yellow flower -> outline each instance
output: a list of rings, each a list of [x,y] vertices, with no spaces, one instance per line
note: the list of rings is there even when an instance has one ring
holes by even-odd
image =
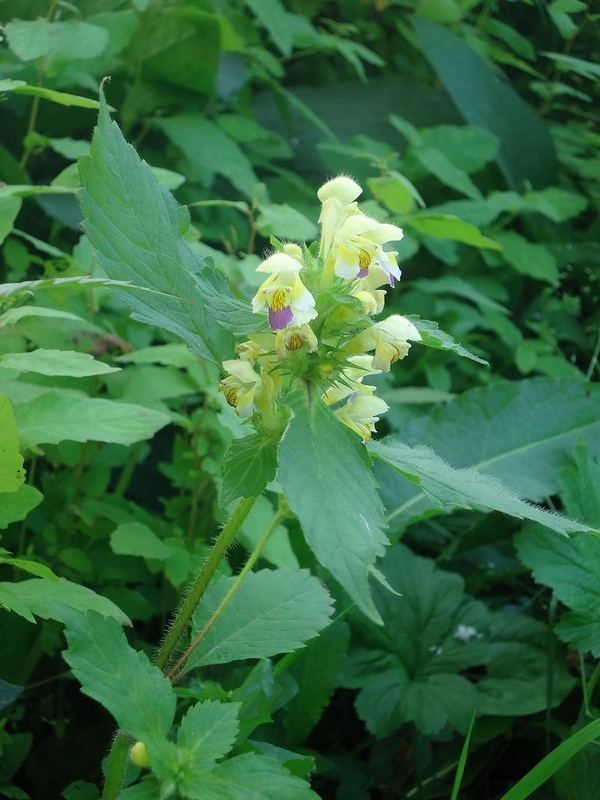
[[[283,360],[289,351],[297,351],[303,349],[306,344],[308,352],[316,352],[318,345],[318,341],[316,336],[309,325],[306,323],[298,327],[292,327],[282,330],[277,331],[275,337],[275,348],[279,358]]]
[[[270,273],[268,277],[259,288],[252,301],[252,308],[255,313],[259,313],[267,306],[271,330],[276,331],[282,330],[290,326],[301,326],[317,316],[314,298],[301,281],[299,273],[303,265],[295,256],[284,252],[277,252],[258,265],[257,272]]]
[[[388,372],[392,363],[405,357],[410,347],[409,340],[420,341],[422,337],[414,325],[407,319],[399,315],[392,315],[386,319],[373,325],[352,338],[345,346],[345,350],[350,353],[375,351],[372,363],[372,369]]]
[[[257,374],[249,360],[233,359],[222,362],[224,370],[230,374],[219,383],[219,390],[223,392],[228,404],[235,408],[237,414],[244,418],[251,417],[254,412],[255,398],[263,382],[261,377]]]
[[[384,251],[382,245],[391,241],[399,241],[403,236],[402,228],[388,223],[381,223],[361,213],[348,217],[340,226],[335,236],[330,256],[333,261],[333,270],[336,275],[345,279],[366,278],[370,273],[371,268],[378,267],[386,275],[385,282],[393,287],[400,278],[401,272],[396,261],[396,251]]]
[[[322,230],[320,242],[320,255],[326,259],[338,229],[348,216],[359,213],[356,200],[362,192],[361,187],[352,179],[344,175],[340,175],[324,184],[318,191],[317,195],[322,204],[322,208],[319,220]]]
[[[336,409],[334,413],[345,425],[360,435],[365,443],[370,439],[371,435],[375,430],[375,425],[379,420],[380,415],[386,412],[390,408],[382,399],[369,393],[359,392],[352,392],[342,406]]]

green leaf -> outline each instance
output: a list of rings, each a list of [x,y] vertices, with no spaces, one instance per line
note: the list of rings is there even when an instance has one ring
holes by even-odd
[[[0,583],[0,604],[21,614],[33,622],[33,614],[43,619],[53,619],[64,622],[69,608],[82,613],[92,610],[105,621],[110,617],[121,624],[131,624],[126,615],[111,601],[85,587],[63,579],[57,581],[39,578],[13,583]],[[27,613],[21,613],[24,608]]]
[[[18,490],[13,492],[0,494],[0,529],[5,529],[11,523],[25,519],[29,512],[35,508],[43,501],[43,494],[29,484],[22,484]]]
[[[426,55],[442,81],[456,106],[470,124],[488,130],[499,139],[498,165],[512,188],[520,189],[529,182],[536,189],[555,181],[556,157],[552,139],[544,124],[534,111],[511,87],[497,75],[484,59],[463,40],[444,27],[415,15],[411,20]],[[537,158],[531,158],[531,153],[535,153]]]
[[[239,726],[238,718],[240,703],[222,703],[215,701],[196,702],[183,718],[177,734],[177,745],[184,759],[188,760],[196,765],[206,768],[219,759],[225,756],[232,748],[237,735]]]
[[[275,512],[272,504],[265,495],[257,497],[250,512],[246,518],[238,535],[238,540],[250,554],[263,538],[266,531],[272,524]],[[286,528],[280,523],[272,533],[262,550],[261,557],[276,567],[286,567],[294,569],[299,569],[299,563],[290,542],[290,536]]]
[[[0,242],[1,244],[12,230],[14,225],[14,222],[21,208],[21,199],[15,196],[10,196],[0,197]]]
[[[234,440],[226,452],[223,465],[223,482],[220,495],[220,504],[224,508],[239,497],[257,497],[261,495],[266,486],[275,476],[277,465],[277,442],[273,437],[262,433],[255,433],[240,439]]]
[[[370,595],[368,578],[376,559],[383,554],[387,540],[383,532],[383,510],[365,448],[357,435],[345,427],[310,388],[288,398],[294,414],[279,448],[279,481],[291,508],[298,517],[307,542],[320,563],[327,568],[364,612],[377,622],[380,618]]]
[[[136,318],[167,329],[181,337],[193,351],[217,363],[233,354],[233,336],[220,324],[219,311],[208,304],[214,290],[199,271],[199,261],[180,234],[188,227],[189,217],[176,203],[165,187],[159,184],[151,169],[125,141],[117,125],[111,122],[103,100],[98,125],[95,132],[89,157],[80,160],[81,181],[84,188],[80,200],[86,219],[84,226],[92,244],[98,251],[99,263],[111,279],[134,281],[138,285],[151,288],[164,294],[122,295],[124,301],[135,313]],[[221,305],[226,307],[229,297],[221,297]]]
[[[312,791],[307,783],[299,778],[290,775],[288,771],[271,759],[256,754],[248,753],[228,760],[218,765],[212,774],[221,779],[221,792],[225,791],[232,800],[318,800],[318,796]],[[195,796],[202,800],[222,800],[224,794],[206,795],[201,793]]]
[[[10,353],[0,356],[0,368],[10,369],[22,372],[31,372],[51,376],[62,376],[81,377],[105,374],[120,371],[120,370],[96,359],[87,353],[39,348],[33,351],[18,353]]]
[[[295,240],[300,241],[314,239],[317,234],[317,226],[303,214],[288,205],[280,204],[271,204],[269,205],[261,205],[256,220],[256,224],[259,231],[263,236],[268,237],[272,235],[288,240]]]
[[[320,582],[306,570],[279,569],[274,571],[264,570],[247,575],[239,588],[187,661],[188,668],[251,658],[263,658],[297,649],[326,626],[332,611],[332,600]],[[202,631],[223,599],[235,582],[236,578],[222,578],[209,588],[193,616],[192,638]]]
[[[203,114],[189,112],[155,122],[174,144],[181,149],[188,162],[188,173],[207,187],[211,186],[217,173],[229,180],[233,186],[247,197],[251,198],[259,181],[249,159],[237,143],[215,124],[206,118]]]
[[[78,107],[88,109],[97,109],[101,106],[98,101],[85,97],[51,89],[44,87],[24,84],[14,88],[15,93],[24,95],[35,96],[45,99],[60,105]]]
[[[560,277],[559,267],[555,257],[546,246],[530,242],[522,236],[514,231],[499,232],[495,234],[496,240],[502,249],[502,258],[518,272],[524,275],[545,281],[553,286],[558,285]]]
[[[285,704],[284,720],[290,743],[298,744],[304,741],[319,720],[340,680],[340,676],[347,654],[350,637],[349,628],[345,622],[339,620],[321,632],[319,636],[310,642],[290,666],[288,670],[297,683],[298,690],[296,695]]]
[[[472,199],[479,200],[483,198],[481,192],[465,172],[455,166],[445,154],[436,148],[420,146],[414,149],[414,155],[424,169],[439,179],[443,184]]]
[[[586,445],[580,440],[576,443],[573,460],[558,474],[559,486],[559,493],[565,505],[566,513],[578,519],[584,520],[600,527],[600,495],[596,489],[600,484],[600,461],[591,459]]]
[[[579,381],[540,378],[513,382],[500,382],[486,387],[469,390],[449,404],[433,408],[425,415],[417,417],[403,426],[402,441],[404,445],[428,445],[442,458],[456,467],[470,467],[496,476],[504,485],[528,500],[539,502],[555,494],[559,488],[558,475],[570,458],[575,441],[580,438],[586,441],[591,456],[600,456],[600,387]],[[388,505],[388,519],[405,523],[416,515],[427,513],[433,508],[417,487],[389,472],[380,475],[383,493]]]
[[[245,0],[245,3],[251,10],[257,18],[260,24],[269,32],[272,42],[284,56],[289,56],[292,50],[293,44],[293,30],[286,11],[280,0]]]
[[[0,494],[10,492],[16,492],[25,481],[25,472],[23,468],[24,460],[20,453],[20,442],[14,412],[9,398],[5,394],[0,394]],[[0,498],[0,519],[2,515],[1,507],[2,501]]]
[[[425,128],[420,131],[422,144],[428,147],[432,147],[444,154],[456,168],[470,174],[483,168],[486,164],[494,159],[498,150],[498,141],[496,137],[484,129],[471,126],[438,125],[431,128]]]
[[[381,442],[374,443],[370,449],[372,454],[396,470],[409,480],[417,484],[435,506],[445,510],[456,508],[494,510],[522,519],[527,519],[538,522],[559,533],[565,534],[592,528],[584,523],[574,521],[526,502],[506,487],[496,478],[471,468],[454,469],[428,447],[417,446],[412,448],[389,438]]]
[[[137,405],[121,403],[103,398],[93,398],[54,391],[48,391],[18,406],[16,414],[23,447],[28,448],[41,443],[55,444],[64,440],[79,441],[101,441],[127,445],[149,438],[171,421],[167,414]]]
[[[545,629],[542,624],[510,614],[494,613],[464,593],[464,581],[459,575],[439,570],[432,561],[415,555],[403,544],[389,548],[380,568],[397,594],[377,585],[373,592],[386,627],[374,631],[356,619],[355,645],[350,652],[342,683],[346,686],[360,689],[355,706],[370,732],[379,737],[386,737],[411,720],[425,736],[435,736],[448,725],[459,731],[467,731],[473,711],[496,714],[518,715],[545,708],[548,700],[545,674],[538,668],[546,646]],[[488,698],[492,687],[512,689],[511,680],[516,678],[521,682],[521,695],[513,694],[503,707],[495,707]],[[565,668],[556,668],[552,705],[559,703],[574,685]],[[512,658],[512,669],[506,669],[508,652]],[[469,679],[457,673],[468,672]]]
[[[483,235],[477,227],[457,217],[451,215],[433,214],[421,212],[406,219],[405,225],[423,234],[443,239],[448,239],[465,243],[475,247],[494,250],[502,250],[502,244]]]
[[[417,327],[422,338],[420,344],[437,349],[446,350],[453,352],[460,356],[465,357],[478,363],[488,366],[488,362],[475,355],[454,340],[451,336],[440,329],[436,322],[425,320],[421,320],[419,317],[413,316],[406,317]]]
[[[42,563],[25,558],[16,558],[9,555],[4,556],[0,553],[0,563],[6,564],[16,569],[20,569],[38,577],[50,580],[59,580],[58,576],[48,567]]]
[[[600,622],[596,611],[600,603],[600,541],[597,537],[586,534],[579,534],[565,539],[553,536],[543,529],[527,526],[515,539],[518,553],[522,562],[532,570],[534,579],[539,583],[551,587],[557,598],[574,612],[563,617],[556,628],[557,634],[572,646],[584,652],[590,650],[596,657],[600,656]]]
[[[170,548],[147,526],[139,522],[133,522],[119,524],[110,535],[110,546],[113,552],[120,555],[140,556],[147,559],[168,560],[171,554]]]
[[[577,732],[573,734],[545,757],[523,778],[514,785],[500,800],[524,800],[530,796],[559,769],[571,759],[584,747],[597,739],[600,735],[600,719],[596,719]]]
[[[173,721],[176,702],[174,691],[168,679],[159,668],[151,664],[145,653],[133,650],[129,645],[122,629],[115,620],[102,617],[94,611],[84,615],[72,613],[67,614],[65,635],[70,648],[62,654],[81,684],[83,692],[103,705],[127,733],[140,740],[164,738],[169,730]]]
[[[547,51],[539,53],[551,59],[562,68],[566,72],[571,71],[576,73],[591,80],[598,80],[600,77],[600,64],[587,60],[582,59],[566,54]]]

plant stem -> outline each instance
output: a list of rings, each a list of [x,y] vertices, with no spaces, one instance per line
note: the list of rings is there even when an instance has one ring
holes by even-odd
[[[118,731],[113,742],[107,761],[106,770],[105,781],[101,800],[116,800],[121,792],[125,772],[127,765],[127,759],[131,743],[122,731]]]
[[[274,516],[269,526],[253,551],[231,587],[219,604],[205,625],[167,674],[174,684],[182,676],[185,663],[194,650],[200,643],[214,624],[239,589],[245,577],[251,570],[261,554],[270,537],[280,523],[287,515],[287,510],[279,510]]]
[[[167,665],[194,612],[218,566],[228,550],[241,526],[255,502],[255,497],[242,499],[216,540],[208,558],[202,569],[198,575],[163,642],[155,658],[155,662],[162,670]]]

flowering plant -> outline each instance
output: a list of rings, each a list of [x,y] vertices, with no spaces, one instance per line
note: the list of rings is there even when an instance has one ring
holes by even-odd
[[[398,226],[379,222],[363,213],[355,202],[363,190],[353,179],[343,175],[326,182],[317,193],[322,204],[320,241],[309,247],[276,242],[277,250],[260,263],[256,272],[268,274],[252,300],[252,312],[268,317],[269,332],[258,331],[237,347],[239,358],[226,360],[223,365],[228,374],[221,382],[220,389],[241,418],[251,418],[257,428],[281,427],[286,416],[280,400],[304,382],[312,385],[322,400],[331,407],[337,418],[367,442],[380,416],[389,407],[363,379],[389,370],[392,364],[408,355],[411,341],[419,341],[422,337],[414,324],[398,314],[374,323],[372,317],[382,313],[386,292],[383,286],[393,286],[402,276],[396,260],[397,252],[384,249],[384,245],[402,239],[403,231]]]

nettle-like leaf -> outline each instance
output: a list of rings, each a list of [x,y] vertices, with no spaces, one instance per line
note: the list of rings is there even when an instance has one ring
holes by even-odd
[[[16,492],[25,480],[25,473],[23,467],[24,460],[20,453],[20,441],[12,405],[8,397],[0,393],[0,494]],[[1,513],[1,498],[0,500],[0,517]]]
[[[383,554],[387,539],[383,531],[383,509],[364,445],[356,435],[341,424],[330,409],[307,389],[288,398],[294,414],[279,447],[279,480],[291,508],[298,517],[308,544],[321,564],[326,567],[363,611],[373,619],[379,621],[379,615],[373,603],[369,589],[369,577],[376,559]]]
[[[241,497],[259,497],[267,485],[275,476],[277,465],[277,442],[273,437],[261,432],[249,435],[241,439],[234,440],[225,454],[223,465],[223,482],[220,494],[220,504],[225,508],[233,501]]]
[[[555,531],[564,534],[584,529],[593,530],[590,526],[567,518],[528,503],[494,477],[470,468],[455,469],[433,452],[430,448],[418,446],[412,448],[396,440],[387,439],[373,444],[370,449],[371,453],[417,485],[434,505],[443,510],[455,508],[494,510],[520,518],[538,522]]]
[[[182,235],[189,225],[189,217],[164,186],[159,183],[151,169],[124,139],[116,123],[111,121],[102,95],[101,109],[89,156],[79,161],[82,186],[81,203],[86,219],[84,227],[97,253],[99,262],[109,277],[154,289],[161,294],[123,294],[122,299],[133,311],[137,319],[166,329],[180,336],[193,351],[218,364],[233,354],[233,333],[247,329],[252,312],[228,293],[225,280],[209,269],[204,268]]]
[[[391,436],[387,443],[400,439],[404,446],[425,445],[433,449],[437,455],[456,468],[471,467],[483,473],[493,475],[520,497],[538,503],[557,492],[559,471],[569,462],[575,441],[580,437],[586,441],[591,456],[600,455],[600,387],[579,381],[542,378],[528,380],[495,383],[487,387],[468,390],[450,403],[437,406],[424,415],[414,418],[403,427],[401,437]],[[388,520],[399,526],[435,512],[435,504],[413,483],[396,473],[378,469],[383,496],[388,506]]]
[[[50,376],[59,376],[82,377],[111,373],[121,370],[96,359],[91,354],[80,352],[39,348],[32,351],[16,353],[8,353],[0,356],[0,368],[15,370],[21,372],[28,372]]]
[[[120,727],[133,736],[143,741],[164,738],[169,730],[174,718],[176,699],[171,683],[158,667],[152,665],[146,655],[131,648],[120,625],[114,620],[105,618],[94,612],[84,614],[64,613],[65,633],[69,647],[64,656],[82,686],[82,691],[102,704],[113,716]]]
[[[546,707],[546,677],[539,664],[544,663],[545,629],[543,625],[525,617],[490,612],[487,607],[464,593],[464,582],[459,575],[437,569],[432,560],[419,557],[402,545],[396,545],[388,551],[381,565],[382,572],[399,596],[378,585],[373,592],[386,627],[375,631],[357,617],[357,646],[350,652],[342,684],[359,690],[356,702],[357,711],[371,732],[378,737],[385,737],[407,722],[413,722],[425,736],[435,736],[448,726],[462,732],[466,731],[474,711],[485,714],[510,715],[529,714]],[[553,664],[555,679],[552,704],[560,702],[573,685],[565,669]],[[473,679],[464,674],[480,667]]]
[[[322,584],[306,570],[265,570],[247,575],[240,587],[188,660],[187,667],[226,663],[231,661],[252,658],[263,658],[298,649],[327,625],[332,612],[332,601]],[[192,625],[192,639],[203,629],[233,584],[236,578],[222,578],[209,588],[193,616]]]
[[[63,622],[71,609],[84,614],[91,609],[103,619],[112,618],[122,624],[131,624],[127,616],[111,601],[88,588],[63,579],[34,578],[29,580],[10,583],[6,582],[0,583],[0,606],[15,612],[31,622],[35,622],[34,615],[44,619],[53,619]]]

